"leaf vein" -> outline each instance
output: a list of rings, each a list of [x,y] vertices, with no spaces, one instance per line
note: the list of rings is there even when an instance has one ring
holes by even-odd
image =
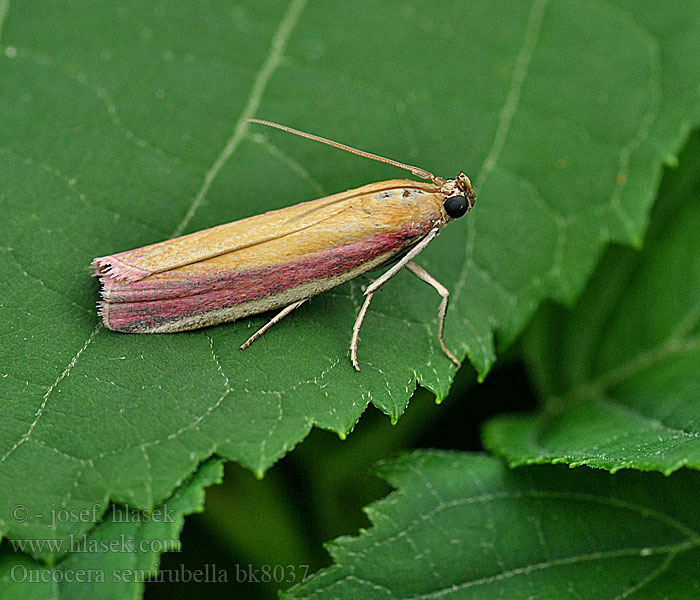
[[[534,0],[531,6],[522,45],[513,70],[509,87],[500,113],[497,127],[492,144],[476,179],[477,184],[483,188],[489,176],[495,167],[502,151],[516,110],[518,106],[523,85],[527,75],[528,68],[535,51],[545,11],[549,0]],[[461,295],[466,277],[466,272],[472,265],[473,250],[476,236],[475,222],[473,218],[468,221],[467,227],[468,235],[466,247],[466,256],[454,292],[455,303]]]
[[[254,116],[259,106],[269,80],[278,67],[290,36],[306,3],[306,0],[291,0],[275,34],[272,39],[270,50],[261,68],[255,77],[251,91],[242,113],[236,122],[232,133],[224,147],[210,168],[205,175],[203,183],[191,204],[185,216],[176,227],[171,237],[176,237],[181,235],[201,205],[212,184],[225,164],[238,147],[244,138],[247,128],[246,119]]]
[[[97,333],[103,327],[99,321],[83,345],[71,359],[63,371],[45,393],[39,407],[34,415],[34,419],[25,433],[21,437],[0,459],[0,464],[6,461],[9,456],[20,446],[28,441],[45,411],[49,398],[54,390],[70,373],[81,355],[92,341]]]

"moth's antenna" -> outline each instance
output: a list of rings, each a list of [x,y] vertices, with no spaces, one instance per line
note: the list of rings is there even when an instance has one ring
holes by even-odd
[[[420,178],[433,181],[437,185],[443,185],[445,181],[431,173],[417,167],[409,165],[371,153],[364,151],[318,136],[297,130],[287,126],[264,120],[252,118],[247,118],[245,122],[257,123],[275,128],[309,139],[329,145],[366,158],[391,165],[408,171]]]

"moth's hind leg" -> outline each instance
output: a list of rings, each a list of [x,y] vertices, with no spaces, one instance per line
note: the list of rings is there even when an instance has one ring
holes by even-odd
[[[251,336],[245,343],[240,346],[240,350],[245,350],[248,346],[261,336],[270,328],[295,309],[302,305],[307,300],[306,298],[293,303],[284,308],[262,327]]]
[[[419,278],[433,287],[440,295],[442,299],[438,309],[439,324],[438,331],[438,338],[442,349],[446,356],[459,368],[461,365],[459,361],[446,346],[443,335],[446,315],[450,294],[449,290],[434,278],[420,266],[413,262],[409,262],[406,266],[408,270]]]

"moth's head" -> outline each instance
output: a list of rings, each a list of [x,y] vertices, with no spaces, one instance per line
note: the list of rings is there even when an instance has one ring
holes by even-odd
[[[449,218],[455,219],[461,217],[471,210],[475,204],[476,196],[469,178],[461,171],[455,179],[447,180],[441,188],[441,191],[445,197],[443,204],[443,209]]]

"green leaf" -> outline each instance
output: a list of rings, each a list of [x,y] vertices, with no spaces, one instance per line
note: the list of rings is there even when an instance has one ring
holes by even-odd
[[[70,539],[68,554],[53,566],[47,567],[31,559],[25,554],[46,555],[47,551],[38,549],[39,545],[56,543],[57,539],[20,539],[6,545],[15,550],[0,552],[0,597],[4,600],[39,598],[43,600],[111,599],[142,598],[144,580],[154,577],[158,572],[159,557],[162,552],[179,550],[178,538],[186,515],[203,510],[205,487],[221,482],[224,467],[220,459],[212,459],[202,465],[192,479],[180,486],[168,500],[150,513],[145,514],[123,506],[112,506],[106,519],[98,524],[90,533]],[[65,548],[50,553],[54,556],[59,556],[67,552]],[[60,520],[62,513],[57,508],[55,517]],[[158,577],[167,578],[170,574],[162,573]],[[215,577],[213,570],[209,576]]]
[[[679,169],[665,180],[643,252],[618,247],[609,249],[582,297],[571,312],[553,306],[541,313],[525,340],[526,356],[545,403],[537,414],[498,417],[486,426],[484,437],[487,448],[505,457],[513,465],[564,461],[573,465],[586,464],[614,471],[623,467],[671,472],[683,465],[700,468],[700,430],[697,417],[700,412],[700,268],[697,258],[700,254],[700,162],[700,136],[695,135],[681,158]]]
[[[510,471],[498,460],[478,455],[423,450],[382,465],[379,472],[399,491],[365,509],[373,526],[355,538],[343,537],[328,545],[335,563],[289,591],[285,598],[313,599],[462,598],[597,598],[680,599],[696,597],[700,590],[696,574],[700,564],[700,510],[697,503],[686,501],[700,493],[700,474],[686,470],[671,477],[627,472],[613,476],[587,469],[569,470],[562,466],[530,467]]]
[[[14,523],[10,508],[20,502],[34,515],[47,515],[52,504],[76,511],[110,500],[153,509],[213,451],[262,473],[317,425],[346,436],[370,401],[397,421],[418,383],[444,398],[455,373],[437,344],[436,293],[409,274],[401,274],[377,295],[362,331],[359,376],[348,364],[350,331],[362,297],[362,282],[353,282],[308,303],[242,354],[237,347],[268,315],[194,333],[158,336],[120,335],[103,330],[96,316],[97,283],[88,276],[92,258],[400,174],[394,169],[243,122],[248,115],[271,118],[452,176],[463,167],[479,187],[474,213],[450,226],[418,261],[453,291],[447,326],[447,344],[485,375],[495,359],[494,335],[507,344],[520,330],[542,298],[573,299],[608,240],[639,243],[664,161],[672,161],[691,124],[699,121],[700,37],[698,0],[671,7],[656,2],[432,2],[428,11],[420,1],[354,2],[183,2],[176,4],[0,0],[0,173],[0,345],[0,531],[14,538],[47,536],[46,518]],[[82,524],[65,524],[50,533],[60,538],[85,532]]]

